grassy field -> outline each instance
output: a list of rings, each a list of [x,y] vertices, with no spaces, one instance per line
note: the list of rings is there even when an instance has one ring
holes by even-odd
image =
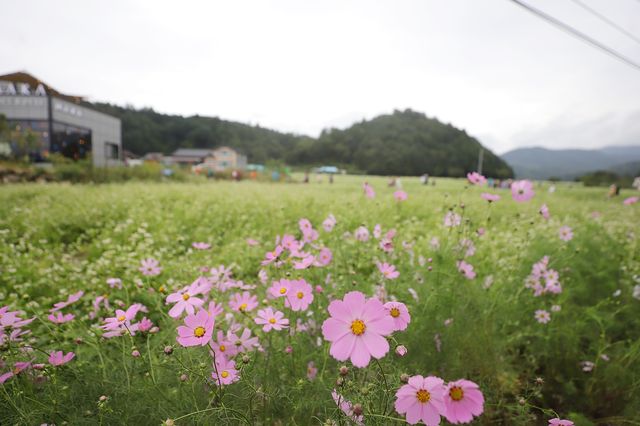
[[[470,186],[466,181],[438,179],[436,186],[421,186],[417,178],[401,179],[409,199],[398,203],[382,178],[366,178],[378,194],[372,199],[363,196],[364,177],[338,177],[335,184],[201,183],[136,183],[112,185],[17,185],[0,187],[0,309],[1,326],[0,375],[7,373],[0,389],[0,424],[128,424],[350,424],[361,409],[365,425],[402,423],[406,417],[395,410],[396,393],[409,375],[438,376],[448,383],[462,378],[475,382],[484,395],[483,413],[474,420],[477,424],[544,425],[554,417],[574,420],[577,425],[640,424],[640,287],[639,206],[605,198],[605,191],[561,184],[550,194],[548,185],[536,186],[533,200],[516,204],[509,191]],[[412,318],[406,330],[388,334],[389,352],[361,369],[333,357],[321,324],[330,316],[327,306],[351,291],[405,303]],[[198,298],[221,303],[224,311],[216,316],[212,335],[217,343],[248,328],[260,347],[243,346],[233,358],[238,381],[226,384],[213,379],[218,368],[206,346],[183,347],[176,339],[185,314],[172,319],[166,297],[202,277],[213,287]],[[284,233],[303,239],[299,219],[307,218],[319,235],[302,249],[317,256],[324,246],[333,253],[330,263],[297,270],[286,249],[280,256],[282,266],[260,264]],[[314,290],[309,308],[295,311],[280,298],[268,297],[268,288],[279,279],[304,279]],[[144,316],[156,327],[105,339],[104,320],[137,303],[144,305],[128,325],[133,329]],[[254,320],[266,306],[283,312],[292,327],[266,332]],[[546,255],[554,291],[535,296],[530,274]],[[82,290],[83,295],[59,311],[75,317],[59,325],[47,318],[55,304]],[[234,310],[228,301],[244,290],[255,296],[260,306]],[[56,367],[47,360],[51,351],[75,352],[74,359]],[[162,269],[158,275],[145,275],[139,270],[142,259],[155,258]],[[384,234],[395,229],[386,252],[373,234],[377,223]],[[376,263],[394,264],[400,276],[386,280]],[[444,226],[444,217],[449,211],[460,216],[460,226]],[[472,266],[476,277],[469,279],[457,267],[461,260]],[[491,204],[481,198],[482,191],[499,194],[503,199]],[[220,279],[217,273],[220,265],[231,268],[232,278]],[[332,213],[337,221],[329,233],[321,224]],[[571,227],[573,238],[564,242],[559,233],[562,226]],[[19,319],[36,318],[24,326],[8,313],[17,310]],[[331,398],[334,388],[340,396],[339,403],[351,416],[345,414]],[[548,221],[538,211],[544,202],[551,211]],[[193,249],[193,242],[209,242],[210,250]],[[408,350],[403,357],[395,353],[400,344]],[[364,239],[363,225],[371,235]]]

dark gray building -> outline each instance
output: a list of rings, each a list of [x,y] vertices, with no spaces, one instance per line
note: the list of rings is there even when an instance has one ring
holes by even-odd
[[[69,158],[78,159],[90,158],[95,166],[122,165],[121,123],[119,119],[98,111],[80,97],[62,94],[36,78],[24,72],[19,72],[0,76],[0,115],[5,115],[9,129],[9,143],[12,150],[22,150],[21,154],[29,155],[35,161],[45,161],[54,152]],[[29,142],[27,147],[23,142],[28,134]]]

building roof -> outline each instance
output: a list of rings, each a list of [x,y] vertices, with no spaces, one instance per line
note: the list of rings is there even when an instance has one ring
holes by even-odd
[[[180,148],[175,151],[172,154],[173,157],[206,157],[210,155],[214,152],[214,149],[198,149],[184,148]]]
[[[74,103],[79,103],[85,101],[84,97],[80,96],[66,95],[59,92],[44,82],[28,73],[23,71],[2,75],[0,75],[0,81],[8,81],[12,83],[26,83],[34,89],[40,84],[44,87],[47,94],[56,96]]]

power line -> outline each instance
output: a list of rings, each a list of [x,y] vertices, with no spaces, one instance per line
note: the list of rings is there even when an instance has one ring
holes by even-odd
[[[613,21],[590,7],[580,0],[570,0],[600,19],[627,36],[633,40],[640,45],[640,39],[630,32],[624,28],[620,26]]]
[[[594,39],[548,14],[525,3],[519,0],[508,0],[514,3],[555,26],[575,37],[601,50],[640,71],[640,65],[618,52],[606,46]]]

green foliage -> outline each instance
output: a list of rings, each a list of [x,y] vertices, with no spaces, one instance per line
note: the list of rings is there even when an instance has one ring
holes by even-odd
[[[179,147],[206,148],[227,145],[246,153],[250,163],[263,163],[277,161],[299,166],[339,165],[353,172],[360,171],[380,175],[420,175],[427,173],[431,175],[460,177],[476,169],[481,143],[463,131],[411,110],[399,111],[356,124],[345,130],[332,129],[324,131],[318,139],[278,132],[259,127],[222,120],[218,118],[197,116],[185,117],[160,114],[150,109],[139,110],[104,104],[96,104],[99,109],[122,119],[124,148],[138,154],[157,151],[169,154]],[[483,170],[487,176],[502,178],[512,177],[513,173],[509,165],[485,148]]]
[[[325,287],[312,304],[309,316],[282,309],[291,320],[312,318],[318,326],[326,318],[328,301],[354,289],[372,295],[382,280],[374,261],[386,260],[398,267],[400,278],[386,282],[387,295],[407,304],[413,319],[405,332],[394,333],[390,348],[403,343],[409,351],[402,359],[390,353],[377,364],[359,370],[352,367],[339,391],[348,399],[363,405],[366,425],[388,425],[401,417],[392,409],[401,374],[437,374],[449,381],[464,377],[478,383],[486,398],[485,412],[474,424],[543,425],[557,415],[583,425],[635,424],[640,421],[640,303],[632,295],[640,277],[637,208],[603,198],[600,190],[559,184],[553,194],[538,186],[535,201],[516,205],[505,190],[501,201],[489,205],[479,197],[484,188],[470,187],[460,180],[439,179],[436,187],[420,185],[417,179],[402,179],[409,200],[397,204],[383,178],[338,176],[334,184],[277,185],[248,182],[206,182],[183,184],[130,183],[119,185],[19,185],[0,187],[0,303],[36,317],[24,342],[0,347],[0,356],[8,362],[25,359],[19,348],[28,344],[37,349],[27,355],[43,363],[49,350],[75,351],[78,357],[66,366],[26,372],[0,386],[0,424],[158,424],[166,418],[177,419],[176,424],[322,424],[326,421],[349,424],[330,398],[342,364],[332,359],[317,327],[291,336],[286,332],[263,334],[249,316],[238,319],[259,335],[266,352],[250,352],[247,364],[240,362],[242,380],[221,390],[210,384],[211,360],[206,348],[178,348],[175,341],[177,322],[167,316],[166,294],[193,282],[204,266],[232,265],[235,278],[262,288],[257,276],[265,252],[272,249],[275,235],[298,234],[298,219],[306,216],[320,232],[319,243],[334,251],[330,266],[300,271],[268,267],[269,283],[287,273]],[[89,316],[95,296],[108,295],[112,308],[141,301],[150,309],[146,315],[160,328],[160,332],[102,340],[98,323],[113,312],[102,309],[94,319]],[[536,297],[523,284],[533,264],[546,255],[560,275],[563,293]],[[378,222],[385,232],[393,227],[398,231],[394,253],[384,254],[373,236],[366,244],[345,235],[363,224],[371,230]],[[57,327],[46,319],[50,307],[81,288],[85,298],[63,311],[77,314],[76,320]],[[473,239],[477,252],[469,258],[479,276],[467,281],[456,269],[455,262],[462,257],[459,245],[463,238]],[[158,277],[142,277],[138,269],[140,259],[156,257],[164,269]],[[461,227],[443,228],[441,219],[450,208],[462,216]],[[546,325],[535,322],[534,311],[560,305]],[[576,237],[567,243],[556,236],[561,225],[571,225]],[[360,185],[366,179],[377,189],[376,199],[364,199]],[[321,230],[320,223],[331,212],[338,222],[331,234]],[[306,378],[307,363],[313,360],[319,371],[314,382]],[[110,289],[105,282],[108,277],[121,277],[124,289]],[[194,251],[190,245],[196,240],[212,243],[210,251]],[[542,202],[549,206],[552,218],[546,222],[536,211]],[[226,305],[230,294],[213,292],[214,299]],[[582,371],[582,361],[595,362],[592,372]],[[246,246],[248,237],[261,241],[258,247]],[[439,249],[431,246],[432,237],[439,238]],[[175,349],[170,356],[163,352],[168,344]],[[134,348],[142,353],[138,359],[130,355]],[[481,227],[487,232],[480,238],[476,231]]]
[[[615,184],[621,188],[631,188],[633,181],[633,175],[620,176],[614,172],[601,170],[581,176],[577,180],[581,182],[586,186],[608,186]]]

